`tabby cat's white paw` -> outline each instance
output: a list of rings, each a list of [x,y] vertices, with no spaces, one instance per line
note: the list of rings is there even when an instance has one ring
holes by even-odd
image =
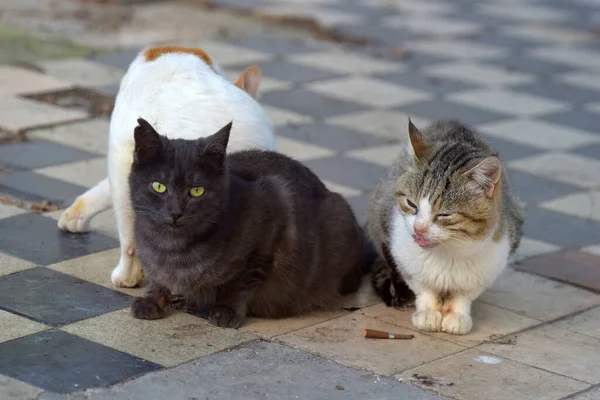
[[[143,272],[137,256],[125,255],[127,256],[122,256],[119,263],[111,273],[111,280],[114,285],[118,287],[127,287],[129,288],[138,286],[143,281]]]
[[[441,311],[429,310],[416,311],[412,316],[412,321],[413,325],[419,329],[424,331],[435,332],[440,331],[442,322],[442,315]]]
[[[447,333],[457,335],[463,335],[468,333],[472,328],[472,319],[469,315],[454,313],[450,313],[445,315],[442,321],[442,325],[441,330]]]
[[[79,233],[88,231],[88,225],[89,217],[86,211],[86,200],[80,196],[68,209],[63,212],[58,222],[58,226],[61,230],[70,232]]]

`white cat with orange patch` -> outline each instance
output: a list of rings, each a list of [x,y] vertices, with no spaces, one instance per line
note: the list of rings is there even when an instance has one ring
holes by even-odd
[[[139,117],[144,118],[160,132],[170,138],[193,139],[210,135],[231,121],[235,121],[227,151],[231,152],[254,148],[269,150],[276,150],[272,123],[256,99],[262,71],[255,65],[245,70],[234,85],[227,81],[218,65],[200,49],[177,47],[153,47],[142,51],[132,63],[122,80],[111,119],[108,155],[108,177],[79,197],[61,216],[58,225],[63,231],[84,232],[90,219],[110,206],[112,200],[117,221],[121,250],[120,261],[111,274],[112,283],[121,287],[133,287],[139,284],[143,277],[142,269],[135,255],[133,227],[133,217],[128,180],[135,146],[133,134]]]

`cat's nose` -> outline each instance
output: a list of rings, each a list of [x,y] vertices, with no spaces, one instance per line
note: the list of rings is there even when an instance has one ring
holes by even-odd
[[[174,224],[176,222],[182,217],[183,214],[180,212],[171,212],[170,215]]]
[[[428,225],[426,224],[416,223],[414,226],[414,231],[416,235],[420,236],[424,236],[428,231]]]

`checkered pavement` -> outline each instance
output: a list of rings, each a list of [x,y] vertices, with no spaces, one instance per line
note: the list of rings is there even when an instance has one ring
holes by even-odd
[[[600,39],[591,31],[600,21],[600,2],[593,0],[512,2],[453,0],[352,0],[270,1],[216,0],[217,5],[248,8],[261,14],[311,16],[333,30],[370,39],[371,44],[356,48],[318,42],[297,41],[255,36],[234,40],[184,43],[202,47],[218,61],[232,80],[250,63],[259,63],[264,75],[260,101],[275,122],[279,150],[304,162],[332,188],[346,197],[363,222],[370,193],[405,141],[408,116],[419,126],[441,118],[459,119],[476,127],[499,152],[512,185],[527,208],[526,234],[517,258],[528,271],[527,260],[544,254],[550,267],[535,265],[528,270],[600,292]],[[179,313],[161,323],[131,320],[127,309],[138,290],[118,290],[110,284],[109,275],[118,258],[116,231],[111,210],[95,218],[92,233],[80,235],[59,232],[55,225],[61,210],[36,213],[8,202],[0,203],[0,324],[9,328],[0,331],[0,374],[51,392],[67,392],[112,384],[152,371],[169,367],[254,340],[259,335],[272,338],[343,314],[303,318],[286,327],[232,331],[215,328],[197,316]],[[111,97],[116,93],[120,77],[136,53],[136,49],[83,60],[49,61],[39,64],[44,73],[0,65],[0,140],[24,131],[28,141],[0,146],[0,196],[39,206],[44,200],[64,207],[105,175],[108,119],[78,102],[45,102],[43,94],[65,93],[76,87]],[[483,296],[481,306],[493,315],[512,314],[510,328],[493,327],[482,336],[452,346],[434,336],[422,335],[445,344],[444,356],[481,344],[491,334],[506,334],[600,304],[599,296],[565,285],[529,280],[512,269],[498,287]],[[563,295],[568,306],[541,310],[534,309],[547,298],[537,298],[532,312],[504,297],[524,284],[539,285],[542,296]],[[597,378],[544,366],[548,370],[588,384],[597,384]],[[561,263],[574,262],[570,277],[558,270],[553,254],[566,254]],[[290,335],[289,343],[302,348],[307,337]],[[565,384],[564,396],[585,387]],[[407,369],[435,359],[432,353]],[[389,375],[400,372],[391,368],[379,372]],[[600,368],[599,360],[587,360],[588,364]],[[369,296],[366,306],[379,303]],[[359,318],[383,316],[366,313]]]

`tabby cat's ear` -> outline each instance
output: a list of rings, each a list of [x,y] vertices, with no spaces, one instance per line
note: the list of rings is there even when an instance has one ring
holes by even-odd
[[[259,86],[261,82],[262,77],[262,73],[260,68],[256,65],[252,65],[242,72],[235,84],[238,87],[249,94],[252,98],[257,99]]]
[[[491,156],[486,158],[468,171],[463,174],[469,177],[483,190],[485,195],[489,198],[493,198],[494,191],[501,177],[502,169],[501,164],[498,158],[494,156]]]
[[[208,142],[204,148],[202,152],[203,158],[208,158],[214,161],[218,165],[223,165],[224,163],[226,151],[229,139],[232,126],[232,121],[231,121],[216,133],[208,137]]]
[[[430,148],[430,144],[428,140],[418,129],[412,122],[409,117],[408,130],[409,136],[409,140],[415,159],[421,163],[425,163],[427,157],[429,153]]]
[[[137,119],[138,125],[134,130],[134,138],[135,142],[134,159],[134,163],[143,163],[148,161],[155,157],[163,148],[163,144],[159,134],[156,131],[144,118]]]

